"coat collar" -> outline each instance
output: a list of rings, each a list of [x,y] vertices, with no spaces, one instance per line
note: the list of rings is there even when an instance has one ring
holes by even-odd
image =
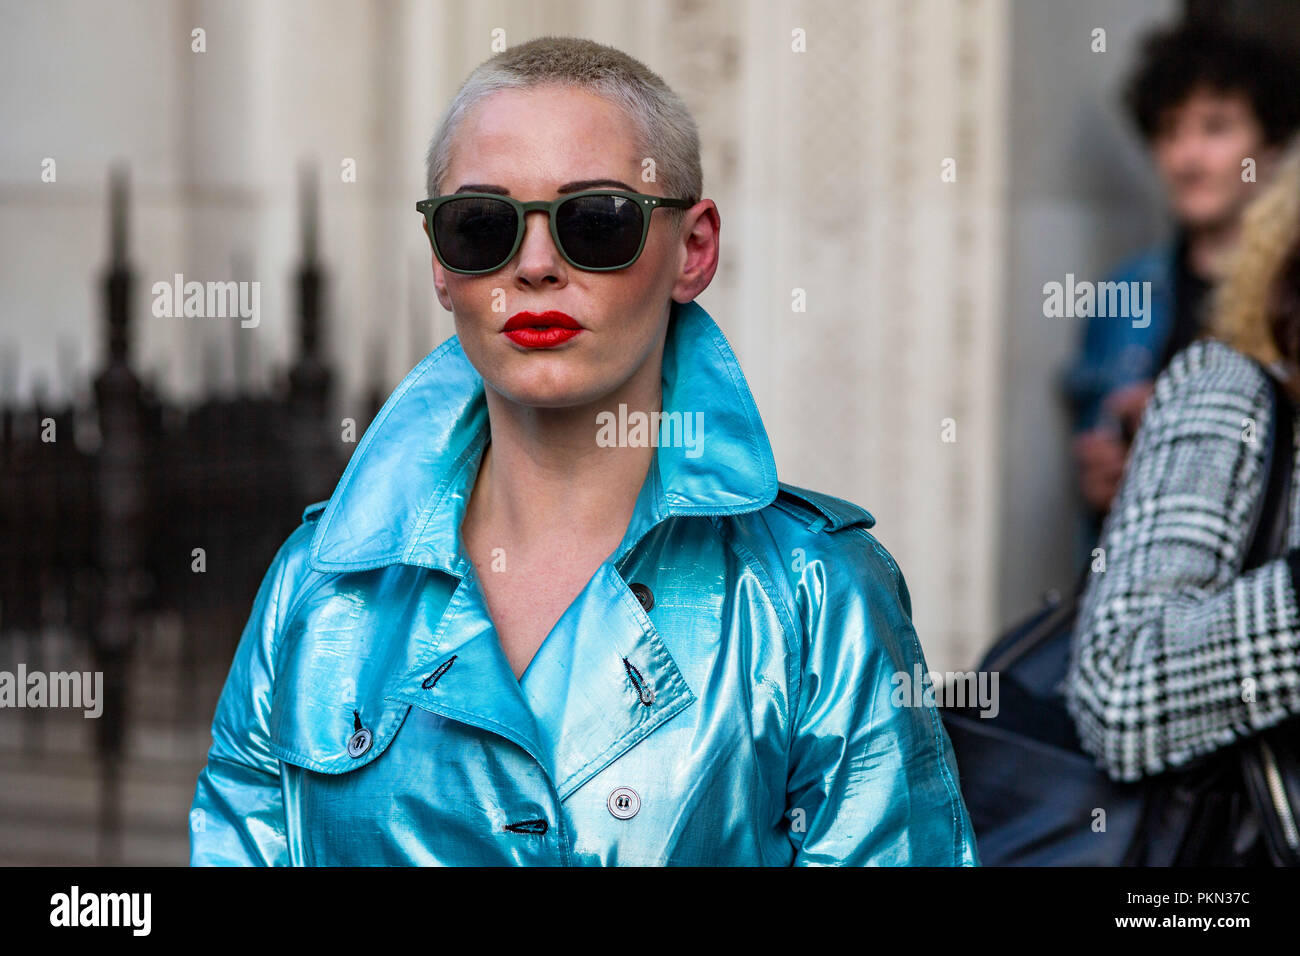
[[[437,569],[462,577],[470,565],[460,546],[459,529],[488,436],[488,417],[483,382],[454,335],[422,360],[396,388],[365,433],[317,524],[310,550],[310,565],[319,572],[359,571],[400,563]],[[703,413],[703,451],[693,457],[688,447],[659,446],[616,558],[625,554],[656,524],[668,516],[737,514],[765,507],[776,498],[778,488],[775,464],[767,434],[735,355],[715,321],[697,302],[673,303],[663,362],[663,407],[666,412]]]

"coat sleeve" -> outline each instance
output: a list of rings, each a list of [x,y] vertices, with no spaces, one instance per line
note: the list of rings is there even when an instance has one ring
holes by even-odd
[[[1219,342],[1199,342],[1182,351],[1159,381],[1139,429],[1119,494],[1104,527],[1099,554],[1079,611],[1065,691],[1083,745],[1116,781],[1167,772],[1300,712],[1300,608],[1287,560],[1280,558],[1243,572],[1251,539],[1252,517],[1266,485],[1265,444],[1272,425],[1268,382],[1253,362]]]
[[[827,536],[828,552],[807,562],[797,593],[804,641],[802,668],[790,750],[786,813],[796,854],[793,865],[902,865],[925,866],[979,865],[973,829],[960,791],[954,753],[931,698],[898,692],[928,670],[911,619],[910,599],[900,571],[883,547],[866,531],[855,526]]]
[[[290,568],[295,552],[305,550],[312,526],[304,524],[282,545],[260,585],[216,708],[212,729],[212,744],[198,779],[190,813],[191,865],[289,865],[289,855],[278,759],[269,751],[269,724],[275,643],[292,593]]]

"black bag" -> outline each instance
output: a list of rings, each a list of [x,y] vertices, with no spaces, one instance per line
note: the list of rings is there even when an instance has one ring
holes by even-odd
[[[1170,772],[1128,783],[1112,780],[1082,748],[1062,694],[1078,607],[1087,579],[1086,571],[1069,597],[1050,596],[1042,608],[1001,637],[980,664],[979,671],[999,674],[999,707],[996,717],[981,717],[975,707],[942,707],[941,712],[956,755],[961,783],[984,865],[1250,866],[1255,865],[1300,865],[1300,757],[1300,726],[1292,720]],[[1294,456],[1293,407],[1274,377],[1265,372],[1273,391],[1274,428],[1268,445],[1268,486],[1256,511],[1254,534],[1245,567],[1250,569],[1284,553]]]

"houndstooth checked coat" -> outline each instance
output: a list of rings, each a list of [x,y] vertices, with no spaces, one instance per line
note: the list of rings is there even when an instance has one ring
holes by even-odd
[[[1106,570],[1092,574],[1079,612],[1065,693],[1083,744],[1115,779],[1131,780],[1169,770],[1300,713],[1300,623],[1294,553],[1242,573],[1252,536],[1251,519],[1267,484],[1265,462],[1272,412],[1269,382],[1258,364],[1221,342],[1206,339],[1182,351],[1159,378],[1135,442],[1119,494],[1101,534]],[[1295,491],[1289,506],[1288,548],[1300,545]]]

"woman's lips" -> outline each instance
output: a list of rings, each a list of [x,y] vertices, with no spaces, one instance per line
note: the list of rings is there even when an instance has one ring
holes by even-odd
[[[577,335],[581,330],[553,326],[545,328],[523,328],[503,333],[518,345],[529,348],[545,348],[555,346]]]
[[[525,311],[517,313],[508,320],[502,333],[523,348],[547,348],[555,346],[574,337],[582,330],[582,326],[570,316],[560,311],[551,310],[544,312],[531,312]]]

